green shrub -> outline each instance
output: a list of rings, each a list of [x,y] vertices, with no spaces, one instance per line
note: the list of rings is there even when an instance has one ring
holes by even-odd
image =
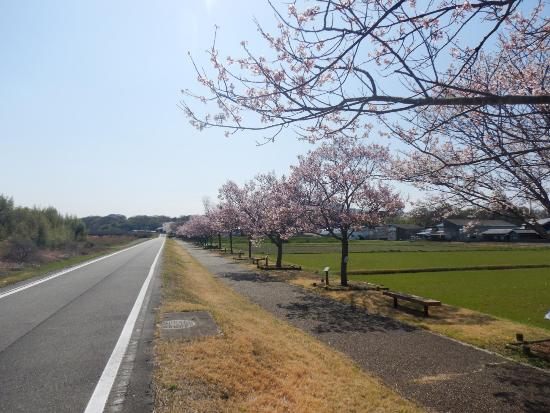
[[[10,261],[21,263],[28,262],[35,258],[38,249],[35,243],[30,238],[22,236],[15,236],[9,239],[5,253],[4,258]]]

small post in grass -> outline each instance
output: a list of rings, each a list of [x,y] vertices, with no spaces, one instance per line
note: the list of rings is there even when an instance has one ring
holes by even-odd
[[[516,340],[519,344],[520,343],[524,342],[524,335],[521,333],[516,333]]]
[[[324,271],[325,275],[325,283],[328,287],[329,283],[329,274],[328,276],[330,268],[330,267],[326,266],[328,267],[325,267],[323,271]]]
[[[265,258],[265,266],[267,270],[268,267],[268,255],[266,255]]]

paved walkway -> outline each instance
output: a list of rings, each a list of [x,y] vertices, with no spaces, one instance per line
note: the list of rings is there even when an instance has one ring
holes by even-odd
[[[237,291],[276,316],[313,335],[323,342],[347,355],[366,371],[378,376],[387,384],[405,396],[435,411],[448,412],[550,412],[550,374],[508,360],[503,358],[382,316],[368,314],[364,309],[360,309],[276,280],[272,277],[253,272],[231,261],[185,243],[184,245],[193,257]]]

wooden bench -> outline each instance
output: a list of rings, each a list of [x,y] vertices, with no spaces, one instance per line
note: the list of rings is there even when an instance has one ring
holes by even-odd
[[[398,305],[398,300],[403,300],[419,304],[423,306],[424,310],[424,314],[427,318],[429,315],[428,310],[430,306],[441,306],[441,302],[436,300],[423,298],[418,296],[398,292],[390,291],[383,291],[383,295],[385,295],[393,298],[393,305],[396,309]]]
[[[244,253],[241,251],[238,252],[233,254],[235,255],[236,253],[237,257],[233,257],[233,259],[240,260],[244,259],[243,258]]]
[[[258,265],[259,261],[265,261],[265,258],[263,257],[252,257],[251,259],[253,264]]]
[[[291,265],[283,265],[279,267],[275,265],[264,265],[258,264],[258,268],[264,270],[292,270],[299,271],[301,270],[301,266]]]
[[[265,267],[268,267],[269,265],[269,256],[266,255],[265,257],[255,259],[255,263],[257,267],[257,268],[261,268],[261,266],[260,262],[262,261],[265,263]]]

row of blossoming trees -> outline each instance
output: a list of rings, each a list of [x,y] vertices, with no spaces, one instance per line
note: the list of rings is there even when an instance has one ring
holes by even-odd
[[[546,239],[550,236],[536,220],[531,205],[550,216],[550,6],[549,0],[294,0],[289,2],[267,1],[276,16],[275,26],[258,23],[258,31],[266,47],[259,50],[243,40],[241,54],[228,56],[218,49],[215,41],[207,53],[212,67],[208,70],[194,60],[199,88],[183,91],[182,108],[197,129],[223,128],[228,136],[243,130],[273,140],[280,134],[292,129],[295,135],[313,141],[330,138],[336,133],[368,138],[377,129],[403,152],[392,171],[396,179],[412,183],[417,188],[441,195],[444,202],[458,208],[474,207],[524,224]]]
[[[366,225],[377,225],[387,216],[393,215],[404,207],[402,199],[385,180],[385,170],[389,161],[387,148],[377,145],[365,145],[350,138],[336,138],[320,145],[303,156],[299,156],[297,164],[292,166],[289,176],[278,177],[274,173],[260,174],[241,186],[230,180],[220,188],[218,196],[219,202],[216,207],[207,207],[204,215],[194,216],[177,230],[179,235],[203,242],[224,233],[229,234],[231,253],[233,232],[239,230],[249,237],[249,257],[252,242],[267,239],[277,247],[276,267],[282,267],[283,243],[295,235],[305,232],[324,230],[341,242],[341,285],[347,285],[347,272],[349,240],[355,230]]]

